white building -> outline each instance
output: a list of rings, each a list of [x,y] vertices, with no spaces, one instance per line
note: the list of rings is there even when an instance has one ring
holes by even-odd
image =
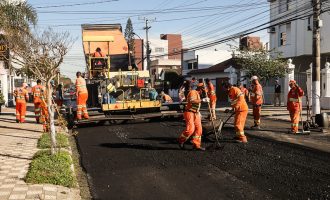
[[[273,52],[273,56],[277,52],[281,52],[284,58],[292,58],[293,62],[297,65],[294,58],[301,56],[312,56],[312,45],[313,37],[312,35],[313,21],[312,17],[303,17],[305,18],[278,25],[276,25],[269,29],[270,37],[270,48]],[[312,5],[311,0],[268,0],[270,3],[270,18],[271,24],[276,24],[279,22],[289,18],[295,17],[296,15],[300,15],[304,16],[312,13]],[[321,54],[330,54],[330,13],[326,12],[321,15],[321,19],[323,22],[323,26],[321,29]],[[310,63],[306,63],[306,66],[303,68],[308,68]]]

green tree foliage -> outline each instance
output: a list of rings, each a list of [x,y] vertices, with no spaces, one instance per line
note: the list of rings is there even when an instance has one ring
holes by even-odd
[[[246,78],[249,78],[255,75],[258,76],[261,81],[266,82],[270,80],[272,78],[279,78],[284,77],[285,73],[286,75],[287,64],[285,60],[280,58],[280,57],[270,59],[269,56],[269,52],[265,50],[242,50],[238,52],[240,53],[236,55],[235,56],[235,62],[242,67],[242,69],[246,70]]]
[[[134,31],[131,19],[129,17],[126,24],[125,33],[125,38],[129,47],[129,51],[131,51],[133,56],[134,56],[135,49],[134,38]]]
[[[0,0],[0,29],[4,31],[7,35],[13,35],[11,34],[19,35],[23,34],[28,33],[30,29],[29,28],[31,24],[36,26],[37,20],[37,13],[35,9],[29,4],[25,1],[22,2],[18,1],[10,2],[6,0],[2,0],[1,2]]]

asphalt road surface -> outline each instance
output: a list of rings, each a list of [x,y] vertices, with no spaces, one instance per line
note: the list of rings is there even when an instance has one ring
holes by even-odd
[[[192,148],[190,144],[186,145],[187,150],[179,150],[176,139],[184,128],[183,122],[179,121],[164,122],[134,123],[122,125],[92,126],[79,128],[77,138],[82,164],[87,173],[93,199],[178,199],[182,200],[187,199],[279,199],[330,199],[330,155],[325,153],[255,138],[249,138],[249,144],[238,144],[229,139],[234,136],[233,128],[224,128],[224,146],[221,150],[212,148],[212,138],[204,140],[204,146],[210,147],[208,151],[202,152],[189,150]]]

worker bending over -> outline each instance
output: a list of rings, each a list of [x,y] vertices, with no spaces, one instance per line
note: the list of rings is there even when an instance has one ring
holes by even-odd
[[[207,91],[207,95],[210,100],[210,104],[211,114],[210,119],[211,119],[215,120],[216,118],[215,107],[216,109],[216,101],[217,99],[215,90],[214,86],[211,81],[208,78],[204,81],[206,81]]]
[[[29,99],[29,97],[28,92],[26,88],[27,88],[27,83],[23,83],[22,87],[18,88],[14,91],[14,95],[16,104],[16,122],[19,123],[23,123],[25,122],[26,110],[26,104]]]
[[[252,76],[251,78],[252,86],[252,90],[250,96],[250,100],[253,107],[254,126],[250,127],[253,129],[260,129],[260,123],[261,111],[261,107],[263,103],[263,91],[262,87],[259,82],[257,76]]]
[[[82,116],[86,119],[90,118],[89,117],[87,111],[86,102],[88,98],[88,93],[86,85],[85,79],[81,77],[81,72],[77,72],[76,75],[77,79],[76,80],[76,87],[77,105],[77,120],[81,120],[82,118]]]
[[[233,85],[229,83],[225,83],[225,87],[228,91],[228,95],[230,99],[231,103],[231,107],[232,107],[235,114],[234,124],[236,133],[235,139],[239,142],[243,143],[247,143],[247,138],[244,133],[244,129],[247,116],[248,112],[248,107],[245,98],[245,94],[237,87],[231,86]]]
[[[172,98],[163,91],[161,93],[161,99],[163,103],[173,103],[173,102]]]
[[[184,114],[184,118],[186,123],[186,127],[178,139],[180,149],[184,149],[184,143],[191,137],[193,137],[191,141],[193,145],[193,149],[195,150],[199,150],[203,151],[206,149],[202,147],[201,146],[202,127],[201,120],[201,115],[199,111],[200,107],[202,101],[207,102],[210,100],[206,98],[202,99],[200,97],[200,92],[201,94],[203,88],[199,87],[198,86],[197,90],[192,90],[191,86],[189,86],[190,91],[187,96],[187,104],[185,108]],[[190,81],[187,81],[186,84],[190,85]]]
[[[41,81],[39,78],[37,81],[37,85],[36,85],[32,88],[32,92],[33,100],[35,111],[35,116],[37,123],[40,123],[41,109],[41,102],[42,104],[41,95],[41,91],[44,90],[44,86],[42,86]]]
[[[299,125],[299,120],[301,109],[302,111],[301,99],[304,94],[303,90],[297,85],[295,80],[290,80],[289,83],[290,88],[291,88],[288,94],[287,103],[287,110],[289,111],[291,120],[291,131],[288,133],[297,134]]]

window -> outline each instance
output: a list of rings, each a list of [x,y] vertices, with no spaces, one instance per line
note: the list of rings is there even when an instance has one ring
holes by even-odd
[[[280,32],[280,46],[282,46],[286,45],[287,37],[286,32],[282,32],[281,34]]]
[[[155,50],[155,52],[160,52],[160,53],[164,52],[164,48],[160,47],[156,47]]]
[[[190,70],[197,69],[197,62],[191,62],[193,63],[188,63],[188,69]]]
[[[279,4],[278,9],[279,7],[279,13],[282,13],[287,11],[290,10],[291,6],[291,1],[293,0],[279,0]]]

